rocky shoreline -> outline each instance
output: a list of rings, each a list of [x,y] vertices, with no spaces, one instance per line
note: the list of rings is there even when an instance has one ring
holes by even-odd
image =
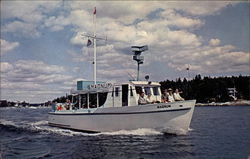
[[[214,102],[210,103],[196,103],[195,107],[196,106],[250,106],[250,101],[248,100],[241,100],[237,101],[227,102],[222,103],[218,103]]]

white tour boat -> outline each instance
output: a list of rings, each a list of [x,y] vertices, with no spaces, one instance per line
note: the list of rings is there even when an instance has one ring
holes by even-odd
[[[114,83],[100,82],[96,81],[96,40],[101,38],[97,38],[94,31],[94,36],[86,36],[93,40],[94,50],[94,71],[93,75],[94,79],[93,81],[77,81],[77,89],[71,91],[70,99],[65,103],[56,103],[52,105],[52,110],[49,114],[49,125],[58,127],[87,132],[107,132],[123,130],[133,130],[141,128],[146,128],[168,133],[187,132],[191,122],[196,100],[188,100],[164,103],[160,101],[162,96],[159,82],[149,82],[147,77],[145,81],[139,81],[139,65],[143,63],[143,57],[141,53],[147,50],[147,46],[137,47],[139,46],[132,46],[132,50],[134,53],[133,59],[138,62],[138,67],[137,80],[127,82],[118,84],[119,83]],[[156,102],[140,105],[138,103],[141,91],[145,93],[145,95],[151,94],[151,99]],[[93,14],[96,15],[96,9]]]

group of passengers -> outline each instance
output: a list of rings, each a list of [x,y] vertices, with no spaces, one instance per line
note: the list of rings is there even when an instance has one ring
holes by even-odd
[[[71,106],[71,101],[68,99],[66,99],[66,103],[62,104],[60,103],[56,104],[56,103],[52,105],[52,109],[55,110],[60,111],[65,110],[69,110],[73,108],[71,108],[72,104]]]
[[[169,89],[165,89],[162,95],[161,100],[162,103],[165,103],[177,101],[182,101],[185,99],[180,96],[180,93],[183,93],[178,91],[180,90],[176,89],[175,90],[173,94],[173,91],[170,87]],[[147,97],[146,98],[144,92],[141,92],[138,100],[138,104],[141,105],[147,104],[160,103],[159,101],[156,101],[152,99],[152,97],[151,93],[148,93]]]
[[[180,90],[176,89],[173,94],[173,91],[170,87],[169,89],[165,89],[162,95],[162,102],[165,103],[177,101],[182,101],[185,99],[181,97],[180,94],[181,93],[183,93],[178,91]]]
[[[152,104],[156,102],[156,101],[151,98],[151,97],[152,96],[150,92],[146,98],[144,92],[141,92],[138,100],[138,104],[141,105],[148,104]]]

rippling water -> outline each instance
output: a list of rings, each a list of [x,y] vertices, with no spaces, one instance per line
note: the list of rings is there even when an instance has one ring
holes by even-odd
[[[142,159],[165,159],[169,158],[174,159],[212,159],[250,159],[250,107],[244,106],[232,106],[228,107],[196,107],[191,125],[190,131],[185,135],[168,135],[149,129],[141,129],[130,131],[120,131],[108,133],[90,134],[83,133],[57,128],[47,126],[48,108],[0,108],[0,158],[13,159],[29,159],[33,158],[64,159],[92,158],[109,159],[114,158],[125,159],[129,158]]]

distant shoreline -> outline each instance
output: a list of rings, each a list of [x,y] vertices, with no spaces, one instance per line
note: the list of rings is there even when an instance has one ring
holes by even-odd
[[[214,102],[210,103],[196,103],[195,107],[196,106],[250,106],[250,100],[240,100],[238,101],[226,102],[222,103],[218,103]]]

